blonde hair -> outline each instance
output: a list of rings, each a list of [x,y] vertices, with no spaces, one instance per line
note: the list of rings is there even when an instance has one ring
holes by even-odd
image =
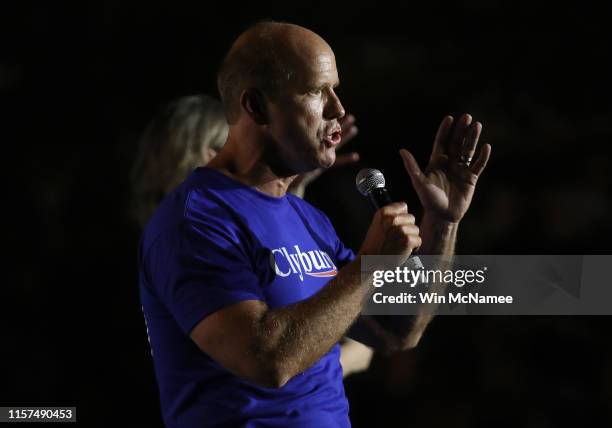
[[[164,196],[176,187],[197,167],[206,163],[209,149],[217,151],[224,145],[229,130],[221,103],[205,94],[178,98],[159,111],[140,136],[140,146],[138,155],[131,172],[132,196],[132,215],[141,227],[144,226]]]

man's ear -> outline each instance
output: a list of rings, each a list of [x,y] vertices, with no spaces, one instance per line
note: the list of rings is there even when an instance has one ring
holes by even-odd
[[[259,125],[264,125],[268,123],[268,115],[265,97],[261,91],[255,88],[250,88],[243,91],[240,98],[240,104],[242,109]]]

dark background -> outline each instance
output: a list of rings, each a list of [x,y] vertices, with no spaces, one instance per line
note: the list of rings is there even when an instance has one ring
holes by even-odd
[[[357,249],[369,221],[368,206],[354,190],[354,174],[363,166],[383,169],[396,199],[405,199],[418,215],[418,204],[396,151],[408,146],[422,163],[428,157],[435,131],[443,115],[469,112],[485,125],[481,140],[493,144],[493,156],[479,184],[476,198],[461,227],[458,252],[466,254],[609,254],[610,231],[610,162],[612,136],[610,12],[587,4],[546,6],[531,2],[476,1],[453,5],[410,3],[404,6],[377,3],[368,7],[323,3],[274,6],[168,2],[164,4],[120,2],[116,0],[77,6],[49,3],[1,9],[0,80],[4,182],[3,239],[6,278],[1,287],[0,405],[78,406],[79,426],[161,426],[157,393],[137,290],[136,253],[139,232],[128,216],[129,170],[134,159],[138,134],[159,107],[176,96],[200,92],[215,94],[214,73],[229,43],[249,24],[265,17],[299,23],[321,34],[335,50],[341,79],[340,95],[347,110],[357,117],[360,134],[349,147],[363,155],[359,165],[330,171],[309,188],[306,198],[329,214],[344,242]],[[437,317],[416,351],[389,358],[376,356],[370,371],[346,380],[354,426],[500,427],[609,426],[612,421],[612,364],[608,317]]]

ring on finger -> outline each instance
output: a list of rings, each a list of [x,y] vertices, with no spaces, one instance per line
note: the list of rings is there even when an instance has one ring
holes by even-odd
[[[472,157],[468,155],[464,154],[462,154],[459,159],[457,163],[463,166],[468,167],[471,165]]]

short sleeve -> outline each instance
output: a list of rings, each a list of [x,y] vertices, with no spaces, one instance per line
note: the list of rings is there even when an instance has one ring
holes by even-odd
[[[196,324],[210,314],[230,305],[246,300],[264,300],[260,278],[254,270],[252,263],[237,235],[218,226],[208,226],[185,220],[181,224],[177,230],[164,232],[150,248],[144,261],[149,283],[155,293],[165,305],[185,333],[189,334]]]
[[[327,233],[332,241],[332,245],[334,250],[334,256],[338,267],[341,268],[355,259],[355,254],[352,249],[345,246],[338,236],[329,218],[322,212],[318,211],[319,214],[327,229]]]
[[[342,241],[341,241],[334,232],[335,241],[336,239],[335,250],[335,255],[337,262],[339,268],[340,268],[347,264],[355,259],[355,255],[353,251],[349,248],[344,245]]]

